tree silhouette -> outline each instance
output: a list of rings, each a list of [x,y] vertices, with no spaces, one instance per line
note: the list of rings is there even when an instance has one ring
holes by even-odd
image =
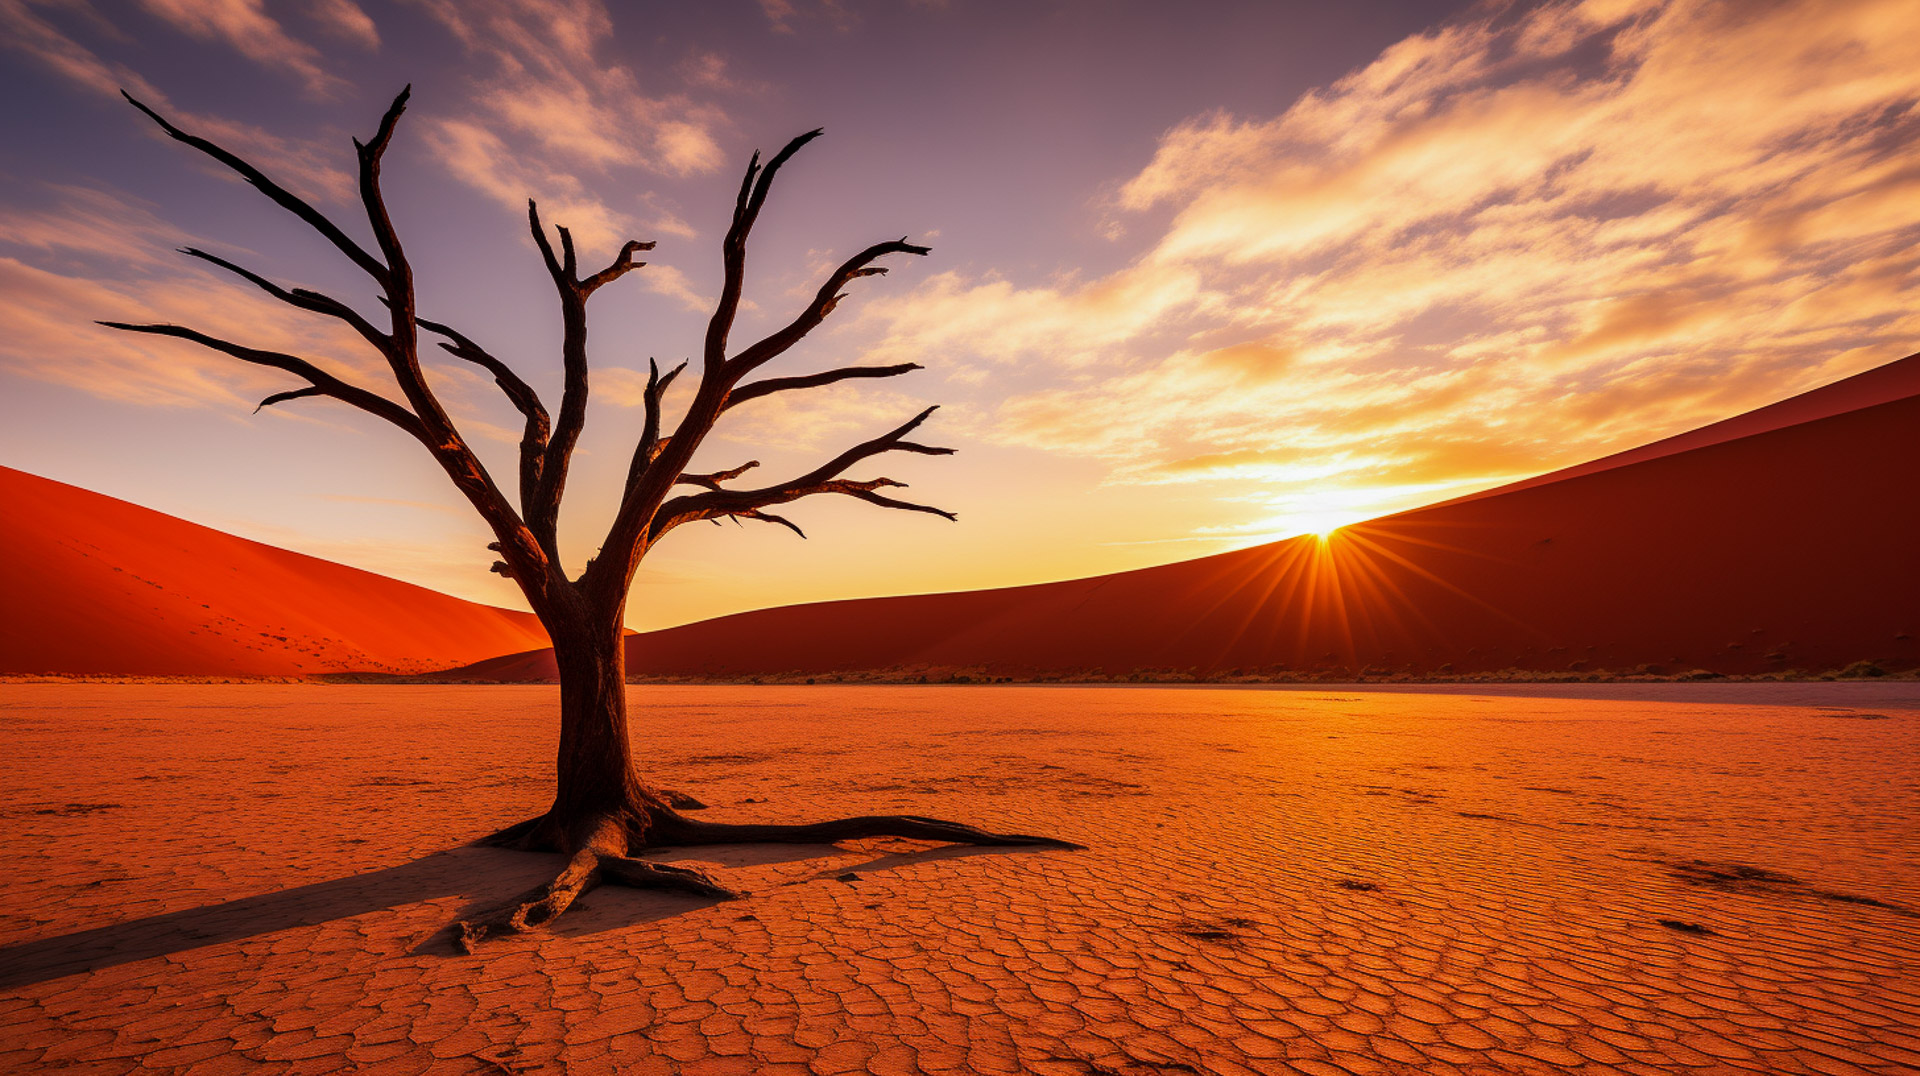
[[[1076,846],[1046,838],[988,832],[954,822],[910,816],[865,816],[805,825],[739,825],[688,819],[636,773],[629,736],[622,631],[630,585],[641,559],[667,533],[688,522],[734,518],[800,528],[769,509],[810,496],[837,493],[887,508],[954,516],[883,492],[904,486],[888,478],[849,479],[849,467],[890,452],[948,455],[952,450],[908,440],[933,408],[789,481],[751,488],[732,486],[756,461],[711,474],[687,470],[696,450],[730,407],[758,397],[916,371],[917,364],[845,367],[802,376],[743,379],[792,348],[832,312],[853,280],[887,272],[873,263],[890,254],[926,255],[930,249],[901,240],[873,244],[839,265],[796,318],[764,338],[730,354],[729,337],[742,296],[747,240],[780,168],[821,131],[796,137],[763,165],[756,152],[741,183],[723,246],[724,283],[705,335],[697,392],[671,433],[662,415],[662,398],[686,363],[664,373],[650,361],[642,430],[625,477],[618,510],[599,552],[575,578],[562,567],[556,529],[571,456],[583,427],[588,396],[586,303],[598,290],[646,264],[633,258],[654,243],[627,241],[610,266],[582,277],[570,232],[558,227],[558,254],[531,200],[528,223],[561,305],[563,389],[557,416],[551,416],[535,391],[508,366],[460,331],[417,314],[413,273],[380,192],[381,161],[408,99],[410,87],[394,98],[370,143],[356,142],[359,193],[378,252],[370,252],[325,215],[233,152],[177,127],[129,94],[126,99],[171,137],[219,161],[326,239],[377,284],[386,314],[375,322],[344,302],[306,288],[286,288],[218,256],[190,247],[182,253],[225,269],[291,307],[343,321],[386,359],[405,403],[341,380],[302,357],[250,347],[172,324],[102,323],[118,330],[182,338],[245,362],[293,373],[307,384],[266,397],[262,407],[308,397],[329,397],[380,417],[420,441],[490,528],[500,557],[491,568],[515,581],[551,638],[558,668],[561,703],[556,792],[549,810],[485,838],[483,844],[566,854],[569,862],[552,882],[459,926],[464,949],[494,933],[522,930],[559,916],[580,894],[605,882],[728,898],[735,895],[700,872],[633,858],[643,848],[734,842],[826,842],[857,837],[890,836],[974,844]],[[419,331],[437,336],[447,354],[485,369],[525,420],[519,452],[519,507],[504,495],[430,388],[419,357]]]

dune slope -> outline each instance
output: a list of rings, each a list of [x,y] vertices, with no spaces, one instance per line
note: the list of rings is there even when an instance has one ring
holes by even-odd
[[[93,673],[135,675],[296,675],[343,671],[417,672],[546,643],[532,615],[475,604],[394,579],[243,539],[72,486],[0,467],[0,502],[7,505],[7,525],[0,528],[0,673]]]
[[[984,591],[831,602],[761,610],[630,638],[629,672],[640,676],[808,676],[844,673],[1122,678],[1138,674],[1417,674],[1710,671],[1731,674],[1831,670],[1865,659],[1900,669],[1920,662],[1920,564],[1913,538],[1920,526],[1920,360],[1908,359],[1745,416],[1589,467],[1345,528],[1327,542],[1305,537],[1183,563],[1088,579]],[[480,663],[453,675],[514,680],[551,678],[552,654],[541,650]]]

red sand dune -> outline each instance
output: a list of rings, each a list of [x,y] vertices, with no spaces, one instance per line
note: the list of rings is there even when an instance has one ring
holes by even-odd
[[[412,584],[236,537],[108,497],[8,468],[0,468],[0,503],[6,504],[7,525],[0,529],[0,673],[99,673],[137,675],[296,675],[350,670],[408,672],[437,668],[546,642],[533,616],[456,599]]]
[[[1466,674],[1507,670],[1745,674],[1836,669],[1864,659],[1903,669],[1920,662],[1920,495],[1920,355],[1738,418],[1541,479],[1348,527],[1326,542],[1304,537],[1203,559],[1089,579],[984,591],[831,602],[764,610],[633,636],[627,653],[632,675],[732,677],[878,672],[1030,677],[1125,677],[1139,673]],[[512,680],[551,678],[551,652],[538,651],[483,662],[450,675]]]
[[[1920,394],[1920,354],[1896,361],[1757,409],[1639,447],[1479,493],[1466,495],[1455,500],[1479,499],[1682,452]]]

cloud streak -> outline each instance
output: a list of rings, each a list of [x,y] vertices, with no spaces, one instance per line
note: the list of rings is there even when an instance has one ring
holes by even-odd
[[[724,161],[715,135],[729,122],[722,108],[688,94],[649,90],[629,66],[602,60],[614,28],[609,10],[598,0],[425,0],[425,7],[488,72],[479,78],[472,109],[434,122],[430,137],[442,163],[474,188],[518,211],[530,195],[554,206],[548,218],[567,224],[584,244],[614,247],[641,229],[685,236],[692,230],[674,214],[648,202],[637,212],[611,207],[593,193],[590,180],[630,169],[673,177],[711,173]],[[729,87],[723,58],[703,53],[682,66],[680,81],[710,90]]]
[[[1920,46],[1908,4],[1870,0],[1768,4],[1594,1],[1492,9],[1396,43],[1370,64],[1271,117],[1197,116],[1165,134],[1151,162],[1114,189],[1115,230],[1147,239],[1132,263],[1105,277],[1020,287],[1002,278],[945,275],[868,311],[878,355],[958,358],[988,369],[1012,357],[1044,362],[997,411],[993,436],[1008,442],[1107,460],[1118,482],[1231,482],[1232,495],[1272,510],[1270,533],[1301,529],[1310,505],[1339,500],[1355,518],[1581,460],[1778,398],[1914,350],[1920,173],[1904,150],[1920,132]]]
[[[0,0],[0,42],[60,75],[64,79],[94,93],[117,99],[124,89],[187,129],[212,139],[256,161],[291,189],[342,203],[353,199],[356,181],[332,156],[315,151],[312,146],[284,139],[261,128],[210,115],[189,112],[173,105],[168,95],[127,65],[110,61],[42,15],[38,8],[50,6],[33,0]],[[56,6],[97,28],[111,25],[85,0],[69,0]]]
[[[260,0],[141,0],[141,7],[188,35],[204,40],[221,41],[264,68],[288,71],[298,77],[315,96],[332,96],[348,87],[346,82],[324,70],[318,49],[291,36],[276,20],[269,16]],[[373,32],[371,20],[348,0],[329,0],[321,6],[323,13],[338,19],[344,15],[360,34]],[[351,13],[358,13],[359,21],[354,23]]]

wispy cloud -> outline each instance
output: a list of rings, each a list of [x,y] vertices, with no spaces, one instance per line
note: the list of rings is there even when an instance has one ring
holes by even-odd
[[[843,32],[850,30],[859,22],[857,15],[843,0],[814,0],[810,4],[793,0],[759,0],[759,5],[770,29],[777,34],[792,35],[798,32],[798,23],[820,18],[834,29]]]
[[[631,67],[602,59],[613,31],[612,17],[600,0],[424,0],[427,8],[487,70],[479,79],[472,110],[437,121],[432,134],[437,153],[449,168],[475,188],[517,209],[530,195],[555,208],[548,218],[568,225],[584,244],[613,247],[643,229],[652,233],[691,234],[684,220],[654,203],[630,209],[612,207],[593,193],[592,181],[627,168],[669,177],[708,173],[724,162],[715,134],[729,122],[721,107],[685,93],[644,87]],[[674,81],[710,92],[730,88],[723,57],[703,52],[681,66]]]
[[[266,168],[289,189],[339,202],[353,198],[356,181],[332,156],[311,144],[287,140],[258,127],[175,108],[168,96],[133,69],[105,58],[44,15],[38,8],[56,7],[77,22],[109,34],[111,24],[85,0],[64,0],[56,5],[27,0],[0,0],[0,42],[89,91],[117,98],[123,89],[169,115],[174,122],[239,152]]]
[[[325,32],[357,44],[369,50],[377,50],[382,42],[375,21],[353,0],[315,0],[310,13]]]
[[[285,310],[257,293],[192,271],[122,283],[54,272],[0,256],[0,321],[10,330],[0,342],[0,365],[18,374],[83,390],[101,397],[157,406],[211,405],[244,415],[267,393],[301,386],[297,378],[248,365],[184,342],[132,335],[93,325],[94,319],[181,323],[252,346],[301,354],[378,391],[391,379],[355,336],[330,324],[287,317]]]
[[[143,8],[182,31],[199,39],[223,42],[262,67],[286,71],[300,78],[310,93],[327,97],[347,87],[346,82],[324,70],[318,49],[291,36],[275,19],[268,15],[261,0],[139,0]],[[362,32],[371,32],[372,22],[349,0],[328,0],[321,12],[338,17],[346,9],[359,16]]]
[[[38,380],[66,385],[108,399],[158,406],[205,406],[243,416],[267,393],[301,386],[298,378],[244,363],[185,342],[125,333],[96,325],[97,320],[183,324],[246,345],[301,355],[364,387],[391,395],[391,374],[383,360],[352,331],[331,319],[295,312],[244,283],[189,262],[171,249],[191,237],[138,201],[102,188],[52,187],[53,200],[42,209],[12,208],[0,213],[0,325],[0,368]],[[308,401],[284,412],[304,418],[337,419],[346,413],[321,401]],[[463,388],[476,389],[480,381],[463,368],[448,372]],[[461,406],[473,392],[459,392],[454,402]]]
[[[867,313],[884,356],[1047,359],[1044,377],[999,407],[996,436],[1006,441],[1107,459],[1118,481],[1229,481],[1275,502],[1325,500],[1332,489],[1377,491],[1346,506],[1359,516],[1593,456],[1777,398],[1912,350],[1920,331],[1920,171],[1907,152],[1920,128],[1920,37],[1911,33],[1912,5],[1894,0],[1807,0],[1769,4],[1595,1],[1493,9],[1396,43],[1369,65],[1273,117],[1198,116],[1167,133],[1149,165],[1117,187],[1112,206],[1122,231],[1149,237],[1136,261],[1106,277],[1029,286],[946,274]]]
[[[50,185],[53,205],[38,210],[15,204],[0,206],[0,247],[24,248],[45,255],[78,255],[112,259],[122,264],[153,266],[163,262],[162,254],[176,240],[178,230],[155,215],[151,205],[104,189],[75,185]]]

